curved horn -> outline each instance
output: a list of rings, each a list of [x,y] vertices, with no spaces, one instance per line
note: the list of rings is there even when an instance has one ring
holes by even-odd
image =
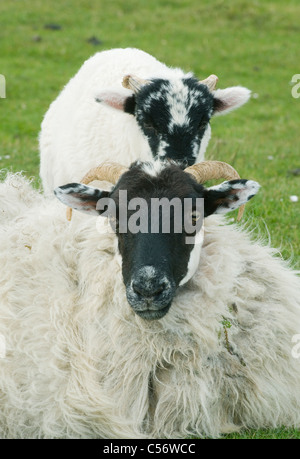
[[[186,172],[193,176],[198,183],[204,183],[209,180],[218,179],[222,178],[226,180],[231,180],[240,179],[238,172],[231,166],[225,162],[217,161],[204,161],[197,164],[190,166],[185,169],[185,173]],[[237,221],[240,221],[244,213],[245,205],[243,204],[239,209],[237,219]]]
[[[201,84],[203,84],[207,86],[209,90],[210,91],[214,91],[216,89],[216,85],[218,81],[218,77],[216,75],[212,74],[204,80],[198,82]]]
[[[128,168],[115,162],[106,161],[102,163],[97,167],[91,169],[83,178],[80,183],[84,184],[88,184],[95,180],[103,181],[104,180],[114,184],[116,183],[122,174],[128,170]]]
[[[101,164],[97,167],[90,169],[87,173],[83,178],[80,183],[84,184],[88,184],[95,180],[103,181],[107,181],[113,184],[117,182],[121,175],[129,169],[125,166],[118,164],[120,163],[106,161]],[[67,211],[67,219],[70,221],[72,217],[72,208],[68,207],[66,213]]]
[[[140,91],[140,90],[143,86],[151,83],[151,80],[145,80],[133,75],[127,75],[123,77],[122,84],[124,88],[129,89],[136,93]],[[218,77],[213,74],[201,81],[198,82],[205,85],[206,85],[210,91],[214,91],[216,87],[217,81],[218,83]]]
[[[217,161],[204,161],[193,165],[186,168],[185,171],[190,174],[200,183],[204,183],[208,180],[223,178],[227,180],[239,179],[240,177],[236,170],[231,166],[225,162]]]
[[[122,84],[124,88],[132,90],[134,93],[138,93],[143,86],[148,84],[151,83],[151,80],[145,80],[133,75],[127,75],[123,77]]]

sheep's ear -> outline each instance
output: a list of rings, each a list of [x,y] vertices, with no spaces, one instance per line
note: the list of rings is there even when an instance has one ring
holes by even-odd
[[[251,95],[251,91],[244,87],[238,86],[231,87],[224,89],[217,89],[214,93],[214,115],[226,114],[235,109],[245,104],[249,99]]]
[[[212,214],[223,214],[235,210],[248,201],[257,194],[260,186],[257,182],[250,180],[239,179],[237,180],[226,181],[216,186],[214,186],[204,190],[204,216],[206,217]]]
[[[96,102],[104,104],[114,109],[120,110],[130,114],[134,115],[135,107],[135,97],[134,93],[130,94],[128,90],[124,90],[120,89],[121,90],[109,90],[103,91],[98,93],[95,97]]]
[[[100,209],[98,202],[100,198],[106,198],[109,196],[110,192],[97,189],[92,187],[77,183],[72,183],[56,188],[54,191],[55,196],[64,204],[72,208],[90,215],[99,215],[104,211]]]

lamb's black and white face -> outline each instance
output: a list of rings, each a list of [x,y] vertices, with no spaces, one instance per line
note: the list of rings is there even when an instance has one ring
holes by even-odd
[[[140,86],[139,90],[128,96],[129,91],[115,91],[105,90],[99,93],[95,100],[134,116],[138,125],[148,143],[154,159],[168,159],[179,162],[187,166],[202,160],[211,135],[210,120],[213,115],[224,114],[239,107],[249,100],[250,90],[238,86],[221,89],[211,92],[206,85],[201,83],[194,77],[188,76],[184,78],[162,79],[152,79]]]
[[[112,191],[107,192],[84,185],[73,183],[56,189],[55,194],[64,203],[83,212],[103,215],[104,207],[107,215],[112,216],[115,224],[119,250],[122,260],[122,272],[128,302],[136,313],[145,320],[161,319],[169,310],[178,287],[184,285],[194,274],[198,266],[203,238],[203,218],[215,213],[224,213],[237,208],[255,195],[259,187],[258,183],[247,180],[236,180],[225,182],[210,189],[206,189],[180,167],[176,165],[164,165],[160,162],[150,163],[137,162],[132,165],[129,170],[122,175]],[[155,203],[163,198],[168,205],[168,209],[161,207],[153,211]],[[190,222],[194,227],[188,226],[188,232],[185,221]],[[107,197],[110,203],[107,211]],[[174,198],[179,205],[175,205]]]
[[[195,164],[202,142],[207,143],[210,137],[210,129],[209,122],[215,110],[215,99],[206,86],[200,83],[194,78],[183,79],[169,80],[155,79],[152,83],[145,85],[135,97],[136,102],[135,113],[137,122],[148,141],[154,158],[175,160],[187,165]]]

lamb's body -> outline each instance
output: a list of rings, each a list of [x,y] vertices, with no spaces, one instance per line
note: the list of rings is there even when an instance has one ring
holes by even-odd
[[[35,192],[13,218],[12,213],[0,229],[1,270],[0,299],[0,332],[6,339],[6,357],[0,360],[0,433],[4,437],[91,437],[126,438],[148,436],[177,438],[191,434],[215,436],[244,426],[253,428],[300,425],[300,361],[292,357],[292,336],[300,333],[300,319],[299,278],[281,261],[273,257],[271,250],[253,242],[233,225],[222,226],[223,219],[213,216],[206,219],[204,244],[199,269],[191,281],[179,290],[167,315],[159,321],[145,321],[137,316],[127,302],[120,268],[115,253],[115,234],[98,235],[93,218],[75,214],[71,226],[65,219],[65,209],[56,201],[48,202]],[[21,191],[29,186],[22,179],[17,179]],[[6,185],[0,185],[0,197]]]
[[[45,193],[53,197],[53,189],[65,183],[80,181],[83,172],[106,160],[112,160],[129,166],[135,159],[148,160],[157,157],[161,159],[166,157],[191,164],[202,161],[211,135],[209,120],[213,114],[228,112],[244,104],[250,98],[250,90],[238,86],[215,91],[213,96],[208,89],[189,73],[184,73],[181,69],[168,67],[150,55],[140,50],[130,48],[105,51],[96,54],[87,60],[51,105],[42,123],[40,138],[40,173]],[[144,80],[152,81],[148,88],[140,90],[135,94],[130,90],[122,87],[123,77],[128,74],[135,75]],[[102,101],[97,104],[96,99]]]
[[[52,195],[55,187],[71,181],[79,181],[82,177],[82,171],[88,170],[105,160],[112,160],[128,165],[138,158],[149,161],[152,157],[148,143],[139,128],[134,117],[95,102],[96,93],[104,88],[113,90],[121,88],[122,78],[129,73],[137,74],[142,78],[154,77],[167,78],[183,78],[184,72],[179,69],[171,69],[143,51],[131,49],[117,49],[97,53],[85,62],[73,79],[69,82],[59,96],[51,105],[43,121],[40,139],[41,161],[40,173],[43,183],[45,193]],[[206,144],[202,144],[204,151],[209,140],[210,132]]]

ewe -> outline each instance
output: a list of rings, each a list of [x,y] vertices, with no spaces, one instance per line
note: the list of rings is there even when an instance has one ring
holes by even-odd
[[[103,199],[115,204],[107,209],[116,209],[115,231],[98,234],[93,218],[77,213],[72,223],[66,222],[64,207],[56,200],[46,198],[32,189],[21,176],[10,176],[0,187],[0,203],[3,198],[10,200],[4,211],[10,214],[0,226],[1,273],[0,294],[0,334],[6,341],[6,356],[0,360],[0,431],[2,437],[119,438],[215,436],[244,427],[256,428],[300,425],[300,362],[292,356],[293,337],[300,333],[300,279],[271,249],[252,241],[240,227],[227,224],[222,216],[213,214],[226,212],[243,204],[259,190],[256,181],[237,179],[229,166],[205,162],[185,169],[170,164],[158,166],[137,162],[128,169],[115,165],[96,168],[96,178],[117,183],[111,193],[75,183],[57,188],[56,195],[68,205],[96,215],[103,213]],[[154,198],[191,199],[193,204],[189,216],[196,222],[201,221],[194,200],[204,198],[205,225],[196,226],[194,244],[187,244],[185,232],[156,233],[121,233],[121,191],[127,193],[128,204],[138,197],[149,203]],[[199,184],[212,177],[235,178],[209,189]],[[127,224],[134,214],[133,206],[128,209]],[[151,214],[149,210],[148,223],[151,227]]]

